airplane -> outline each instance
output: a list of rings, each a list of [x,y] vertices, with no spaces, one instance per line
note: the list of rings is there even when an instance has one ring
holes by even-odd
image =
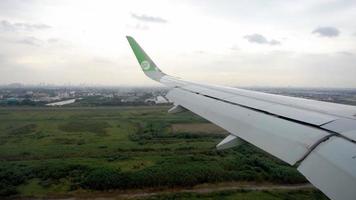
[[[174,104],[168,113],[176,113],[188,110],[227,130],[230,134],[217,145],[217,149],[226,149],[238,145],[243,141],[247,141],[272,155],[293,166],[302,174],[316,187],[333,200],[356,200],[356,106],[346,105],[272,94],[216,85],[191,82],[168,75],[161,71],[135,40],[132,36],[126,37],[143,71],[148,77],[169,87],[169,91],[166,96],[168,100]]]

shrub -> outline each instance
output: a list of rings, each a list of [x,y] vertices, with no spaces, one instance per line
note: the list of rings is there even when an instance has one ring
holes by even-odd
[[[99,169],[95,169],[90,172],[85,176],[81,185],[85,188],[93,189],[98,190],[106,190],[111,189],[120,188],[124,187],[127,179],[119,170],[109,169],[105,168],[101,168]]]
[[[11,130],[9,133],[11,135],[19,135],[28,134],[36,131],[37,125],[35,124],[26,124],[28,125],[24,125]]]
[[[16,189],[16,187],[12,185],[8,185],[2,182],[0,184],[0,196],[8,196],[17,194],[19,192]]]
[[[79,176],[83,174],[89,170],[87,166],[75,164],[55,163],[47,163],[41,165],[34,168],[33,173],[34,176],[42,179],[43,180],[56,180],[70,176],[76,175]]]
[[[110,128],[110,124],[106,122],[96,121],[72,121],[67,123],[66,123],[59,126],[59,129],[66,132],[90,132],[100,134],[105,134],[106,132],[106,128]]]
[[[23,166],[15,165],[9,165],[5,164],[7,165],[1,165],[0,168],[0,196],[7,196],[12,195],[17,193],[16,189],[16,185],[17,186],[25,182],[28,176],[29,177],[31,173],[30,169]]]

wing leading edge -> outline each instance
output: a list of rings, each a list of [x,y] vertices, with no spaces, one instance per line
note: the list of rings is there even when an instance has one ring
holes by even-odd
[[[230,135],[217,145],[217,149],[224,149],[240,144],[240,138],[258,147],[292,165],[296,165],[298,170],[312,183],[332,199],[355,199],[356,195],[356,107],[332,103],[269,94],[221,86],[196,83],[179,79],[165,74],[159,69],[133,38],[128,36],[129,43],[144,73],[150,78],[171,88],[166,97],[176,105],[171,109],[172,113],[187,109],[197,114],[229,131]]]

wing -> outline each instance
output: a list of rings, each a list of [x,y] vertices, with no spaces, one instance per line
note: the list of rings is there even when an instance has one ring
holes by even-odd
[[[356,199],[356,107],[352,106],[291,97],[270,94],[228,87],[190,82],[164,74],[153,62],[132,37],[127,36],[128,40],[144,73],[150,78],[170,87],[167,97],[175,105],[169,112],[176,112],[187,109],[214,123],[230,132],[230,135],[217,145],[218,149],[228,148],[238,144],[240,138],[258,147],[297,168],[308,180],[332,199]]]

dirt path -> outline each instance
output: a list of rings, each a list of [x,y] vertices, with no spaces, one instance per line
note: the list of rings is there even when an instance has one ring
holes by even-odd
[[[228,191],[241,189],[250,190],[293,190],[308,189],[315,188],[310,184],[305,184],[301,185],[234,185],[210,185],[205,187],[188,189],[180,189],[164,191],[150,192],[146,192],[131,194],[122,194],[116,197],[119,198],[125,198],[129,199],[132,198],[147,197],[161,194],[170,193],[197,193],[201,194],[208,193],[224,191]]]
[[[264,185],[260,184],[242,183],[221,183],[219,184],[209,184],[196,186],[192,188],[169,189],[159,190],[138,190],[122,191],[100,192],[83,192],[77,193],[70,195],[73,197],[52,197],[45,199],[62,200],[79,200],[84,199],[105,200],[128,199],[140,198],[172,193],[197,193],[201,194],[214,192],[227,191],[243,189],[248,190],[292,190],[311,189],[315,189],[311,184],[291,185],[276,185],[268,184]],[[37,199],[43,199],[42,197]],[[35,197],[31,199],[36,199]]]

